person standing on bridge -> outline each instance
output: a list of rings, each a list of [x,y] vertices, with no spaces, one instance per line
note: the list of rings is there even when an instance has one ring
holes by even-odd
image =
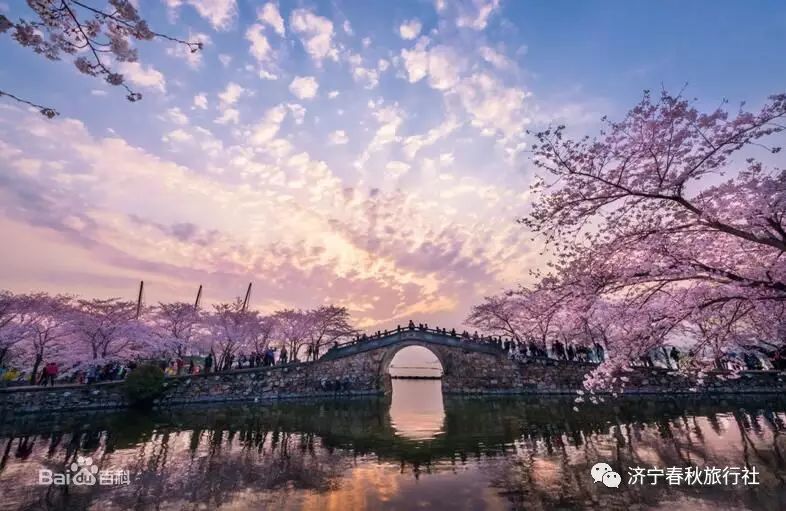
[[[288,355],[285,345],[281,350],[279,357],[279,364],[286,364],[287,362]]]
[[[48,384],[54,386],[55,381],[58,371],[58,365],[54,362],[50,362],[44,367],[42,381],[43,386],[46,386]]]
[[[413,321],[411,320],[409,320],[408,329],[411,330],[415,330],[415,325]]]

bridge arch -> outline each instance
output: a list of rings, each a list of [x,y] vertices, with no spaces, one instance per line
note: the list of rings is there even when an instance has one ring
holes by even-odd
[[[431,351],[444,369],[441,380],[443,393],[471,393],[494,392],[502,390],[510,391],[521,386],[521,375],[518,368],[496,344],[465,339],[439,331],[415,329],[402,329],[382,335],[370,337],[329,350],[317,363],[325,369],[333,368],[327,372],[341,377],[349,373],[355,381],[354,389],[374,389],[378,392],[390,394],[392,387],[389,371],[390,365],[396,354],[406,347],[419,346]]]
[[[390,375],[390,365],[397,354],[406,348],[413,347],[420,347],[426,349],[436,357],[442,368],[444,378],[446,370],[446,362],[444,355],[432,345],[418,340],[406,340],[387,349],[384,354],[380,363],[379,376]]]

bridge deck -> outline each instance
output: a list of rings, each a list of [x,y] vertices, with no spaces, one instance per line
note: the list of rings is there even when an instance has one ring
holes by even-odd
[[[415,341],[428,344],[447,346],[472,351],[501,356],[505,355],[504,351],[495,344],[484,341],[478,341],[461,337],[457,335],[444,334],[435,330],[425,330],[416,328],[390,332],[389,334],[352,342],[329,350],[319,360],[333,360],[369,351],[392,346],[410,341]]]

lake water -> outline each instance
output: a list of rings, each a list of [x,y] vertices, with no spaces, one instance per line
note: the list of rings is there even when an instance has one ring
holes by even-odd
[[[772,398],[746,396],[721,400],[690,400],[634,399],[596,405],[576,404],[570,399],[529,399],[503,398],[443,399],[438,380],[394,380],[393,398],[322,401],[291,401],[268,405],[230,405],[180,408],[146,414],[128,412],[26,416],[0,426],[0,509],[39,509],[284,510],[443,509],[452,511],[481,509],[714,510],[741,509],[786,510],[786,403]],[[757,485],[671,484],[660,478],[656,484],[629,484],[629,468],[688,467],[755,468]],[[97,470],[95,484],[71,485],[39,484],[40,478],[68,473],[67,466],[82,460],[75,474],[92,465]],[[622,476],[618,489],[593,482],[590,468],[604,461]]]

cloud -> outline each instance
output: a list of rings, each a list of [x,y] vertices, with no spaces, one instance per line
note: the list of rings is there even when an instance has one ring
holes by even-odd
[[[263,25],[259,24],[253,24],[246,30],[245,37],[250,43],[249,53],[259,62],[266,62],[271,60],[273,56],[273,51],[267,39],[263,33],[264,29]]]
[[[430,87],[440,90],[450,89],[458,83],[459,77],[459,63],[461,59],[453,48],[445,45],[439,45],[427,50],[428,40],[422,39],[413,50],[402,50],[401,56],[410,83],[416,83],[427,76]]]
[[[344,130],[337,130],[330,133],[328,137],[328,140],[331,145],[342,145],[347,144],[349,140],[347,135]]]
[[[207,109],[208,105],[208,101],[207,97],[205,93],[201,93],[194,96],[193,101],[193,107],[201,109]]]
[[[361,66],[352,67],[352,74],[353,78],[357,83],[361,83],[367,89],[373,89],[379,84],[379,73],[376,69],[370,68],[365,68]]]
[[[412,40],[416,38],[420,33],[422,28],[422,24],[417,18],[410,20],[406,21],[400,25],[399,30],[399,34],[402,39],[408,40]]]
[[[138,62],[121,62],[118,66],[118,70],[124,77],[128,81],[137,86],[158,91],[162,93],[166,92],[166,80],[163,74],[154,68],[152,65],[144,66]]]
[[[484,46],[479,49],[480,56],[487,62],[491,64],[498,69],[503,70],[510,69],[513,65],[512,61],[506,57],[506,56],[487,46]]]
[[[318,65],[326,58],[338,61],[338,52],[333,43],[333,23],[328,19],[317,15],[307,9],[300,8],[293,11],[290,17],[290,26],[299,36],[304,47],[307,52]]]
[[[279,79],[278,78],[278,76],[266,70],[262,69],[261,68],[258,72],[259,79],[260,78],[264,80],[270,80],[270,81]]]
[[[428,147],[451,134],[459,127],[460,123],[454,119],[450,118],[438,126],[430,130],[424,134],[410,136],[404,139],[402,143],[402,149],[407,158],[413,160],[420,150]]]
[[[176,142],[180,143],[184,142],[191,141],[193,137],[188,133],[182,129],[176,129],[169,132],[162,137],[162,140],[166,142]]]
[[[418,43],[414,49],[410,50],[402,50],[401,55],[408,79],[409,83],[416,83],[428,75],[428,52],[426,48],[430,40],[423,38]]]
[[[231,35],[239,45],[230,53],[206,52],[198,74],[164,56],[163,61],[183,72],[165,75],[169,83],[147,86],[170,94],[132,108],[131,118],[107,126],[87,116],[84,123],[64,118],[43,122],[0,104],[0,227],[19,221],[19,233],[48,228],[51,236],[69,237],[61,245],[89,247],[75,266],[91,269],[108,260],[107,281],[93,277],[89,282],[116,282],[122,276],[151,277],[151,292],[177,298],[195,282],[205,282],[215,300],[229,299],[251,279],[265,284],[258,305],[306,307],[331,302],[349,305],[362,324],[375,324],[411,314],[461,319],[470,303],[487,289],[497,290],[522,278],[527,244],[518,243],[521,227],[512,222],[528,204],[519,198],[526,187],[526,172],[514,172],[504,155],[520,146],[522,129],[534,113],[525,86],[513,81],[521,76],[505,49],[519,47],[507,34],[454,30],[461,3],[450,3],[440,15],[426,13],[408,22],[402,35],[401,18],[382,20],[378,36],[355,22],[356,35],[350,37],[341,12],[327,4],[297,3],[282,10],[267,10],[268,0],[252,3],[232,34],[215,34],[185,0],[179,3],[181,18],[211,35],[215,46]],[[8,256],[0,250],[0,280],[6,281]],[[42,264],[25,272],[35,279],[52,267]],[[140,139],[138,117],[152,115]],[[162,69],[153,54],[140,70],[149,71],[148,61]],[[73,292],[92,294],[82,283]],[[317,14],[335,12],[332,22]],[[97,295],[117,295],[103,288]]]
[[[282,38],[285,34],[285,30],[284,21],[280,14],[278,6],[275,3],[269,2],[257,10],[257,16],[260,21],[262,21],[273,28]]]
[[[182,111],[179,107],[173,107],[166,110],[166,118],[170,121],[176,124],[181,126],[189,124],[189,119]]]
[[[73,292],[102,296],[117,295],[133,276],[148,281],[155,300],[181,299],[193,292],[193,282],[205,283],[213,300],[231,299],[249,280],[266,283],[254,306],[310,307],[320,303],[347,305],[361,324],[370,326],[398,321],[413,314],[459,322],[472,301],[485,292],[502,287],[501,278],[515,279],[524,263],[520,227],[510,220],[518,214],[515,188],[499,187],[455,173],[451,180],[419,181],[413,164],[393,158],[381,167],[380,178],[388,180],[404,174],[418,184],[405,192],[355,188],[332,172],[330,166],[280,136],[282,121],[299,110],[286,103],[269,108],[255,124],[234,130],[241,144],[224,145],[203,127],[168,129],[161,134],[171,146],[161,156],[131,144],[116,135],[104,137],[93,135],[82,122],[66,118],[47,120],[34,113],[0,107],[0,225],[15,244],[32,235],[38,245],[25,245],[31,254],[42,254],[41,247],[55,239],[61,248],[49,263],[42,263],[50,291],[65,281]],[[380,144],[399,138],[397,132],[403,113],[396,105],[375,104],[371,114],[380,125],[376,135]],[[0,252],[0,278],[9,283],[11,272],[25,275],[24,281],[14,277],[14,286],[30,286],[43,280],[33,263],[11,269],[9,251]],[[92,274],[79,278],[60,269],[68,257],[74,257],[73,267],[91,272],[100,267],[107,278]],[[184,143],[189,150],[178,153],[179,164],[168,159],[169,151]],[[442,151],[439,164],[452,164],[453,155]],[[85,255],[72,256],[77,246]]]
[[[465,4],[459,4],[459,13],[455,24],[459,27],[469,28],[475,30],[483,30],[487,27],[488,20],[493,13],[499,8],[499,0],[473,0],[469,6]]]
[[[109,93],[105,90],[101,89],[95,89],[91,90],[91,95],[98,96],[105,96]]]
[[[374,136],[364,152],[359,157],[354,164],[356,168],[362,169],[365,165],[373,153],[380,150],[387,145],[398,141],[402,138],[398,135],[398,130],[403,122],[403,114],[399,108],[394,106],[383,106],[375,108],[373,115],[379,124]]]
[[[525,100],[530,94],[518,87],[505,87],[498,79],[487,73],[475,73],[456,86],[455,91],[463,107],[471,116],[471,124],[480,129],[485,135],[493,135],[500,134],[508,138],[513,136],[522,135],[530,120],[526,112]]]
[[[298,126],[304,122],[306,112],[306,108],[299,104],[293,103],[287,103],[286,105],[290,112],[294,121]]]
[[[232,108],[227,108],[223,109],[221,115],[213,121],[218,124],[239,124],[239,110]]]
[[[315,97],[319,86],[316,77],[310,76],[301,77],[299,76],[294,78],[290,84],[289,89],[292,93],[294,95],[300,99],[311,99]]]
[[[411,166],[405,162],[397,161],[391,161],[386,164],[386,169],[388,173],[391,177],[396,179],[402,176],[408,172]]]
[[[229,82],[223,91],[218,94],[218,96],[222,105],[234,105],[239,99],[246,91],[243,87],[238,84],[234,82]]]
[[[262,146],[273,140],[280,128],[281,124],[286,116],[287,108],[283,105],[279,105],[268,110],[261,121],[254,125],[251,130],[249,139],[253,146]]]
[[[237,14],[237,5],[235,0],[165,0],[166,4],[171,10],[175,10],[184,4],[192,6],[197,12],[201,16],[209,21],[215,30],[226,30],[231,26]]]

